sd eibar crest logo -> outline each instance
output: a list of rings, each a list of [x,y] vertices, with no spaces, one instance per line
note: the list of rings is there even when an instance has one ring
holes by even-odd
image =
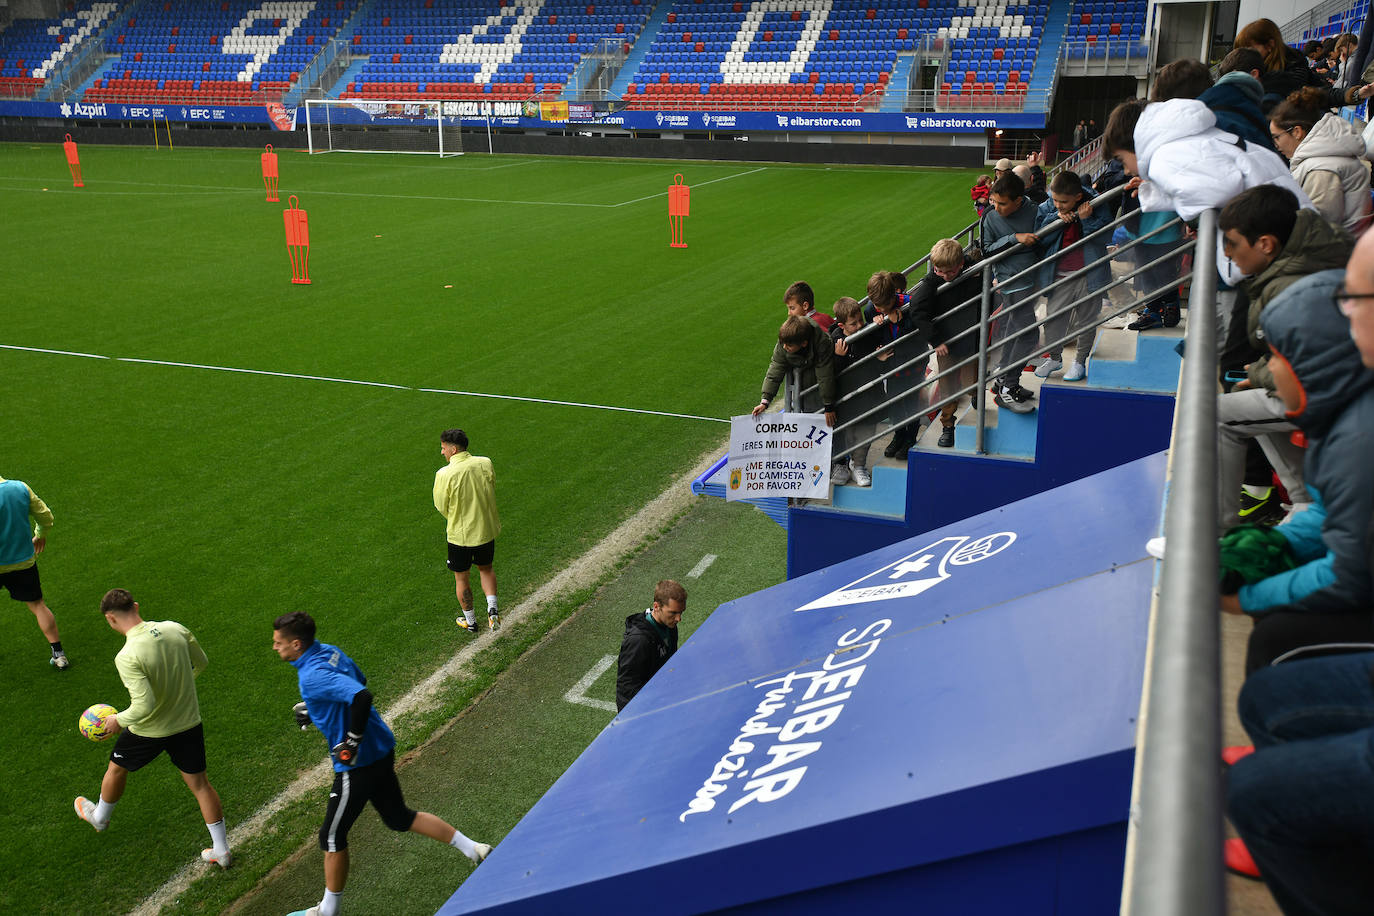
[[[739,489],[741,482],[741,468],[735,468],[731,470],[729,486],[732,491]]]

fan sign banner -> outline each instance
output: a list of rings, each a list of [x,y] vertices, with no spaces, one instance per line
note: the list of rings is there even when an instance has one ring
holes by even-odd
[[[826,498],[828,494],[833,433],[822,414],[780,413],[755,417],[748,415],[732,417],[730,446],[726,470],[727,476],[726,498],[731,501],[764,497]]]

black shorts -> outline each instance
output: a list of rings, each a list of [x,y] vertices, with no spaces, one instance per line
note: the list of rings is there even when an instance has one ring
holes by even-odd
[[[450,570],[456,572],[467,571],[474,563],[479,566],[491,566],[494,560],[495,544],[494,539],[475,547],[467,547],[448,543],[447,565]]]
[[[171,736],[156,738],[139,736],[127,729],[122,730],[117,738],[115,747],[110,756],[111,761],[131,772],[139,770],[158,756],[165,750],[175,766],[183,773],[194,774],[206,772],[206,757],[202,723],[191,728]]]
[[[7,589],[14,600],[24,602],[42,601],[42,592],[37,564],[26,568],[0,574],[0,585]]]
[[[416,812],[406,806],[398,779],[394,771],[394,749],[384,758],[365,766],[342,772],[335,771],[325,821],[319,833],[320,848],[327,852],[337,852],[347,849],[347,833],[369,800],[389,828],[399,832],[408,831],[415,820]]]

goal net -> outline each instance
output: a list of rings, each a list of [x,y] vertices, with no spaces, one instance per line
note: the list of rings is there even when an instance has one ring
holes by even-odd
[[[445,156],[461,155],[463,151],[458,118],[442,118],[442,101],[416,100],[396,101],[364,99],[328,100],[311,100],[305,102],[306,124],[310,153],[339,151],[434,154]]]

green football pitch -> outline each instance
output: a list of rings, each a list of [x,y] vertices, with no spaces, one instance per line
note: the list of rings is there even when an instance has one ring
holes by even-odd
[[[206,838],[190,796],[165,760],[134,776],[107,832],[98,835],[72,814],[72,797],[96,794],[107,751],[77,735],[76,716],[91,702],[127,702],[111,660],[121,644],[96,609],[107,588],[130,588],[148,618],[174,618],[194,630],[212,662],[199,681],[211,775],[235,826],[322,758],[324,747],[290,727],[295,674],[270,651],[271,619],[287,610],[309,610],[322,634],[361,660],[384,709],[460,649],[452,576],[443,567],[443,523],[430,503],[441,429],[460,425],[496,467],[503,526],[496,563],[503,606],[513,607],[677,479],[709,448],[723,447],[728,417],[754,405],[790,281],[810,281],[823,309],[841,295],[860,295],[872,270],[903,267],[970,220],[970,171],[576,159],[281,154],[281,203],[265,204],[257,151],[82,146],[85,188],[73,189],[60,145],[0,145],[4,299],[0,336],[0,475],[29,482],[58,520],[39,568],[73,668],[57,674],[29,613],[8,600],[0,658],[9,766],[0,787],[0,912],[127,913],[192,860]],[[401,732],[402,749],[416,747],[586,595],[531,618],[528,631]],[[248,884],[314,835],[315,808],[273,822],[274,840],[234,880]],[[292,194],[309,214],[311,286],[292,285],[281,212]],[[667,187],[679,171],[693,190],[684,250],[668,248]],[[543,738],[569,761],[588,739],[553,731]],[[215,912],[226,903],[211,893],[191,907]]]

